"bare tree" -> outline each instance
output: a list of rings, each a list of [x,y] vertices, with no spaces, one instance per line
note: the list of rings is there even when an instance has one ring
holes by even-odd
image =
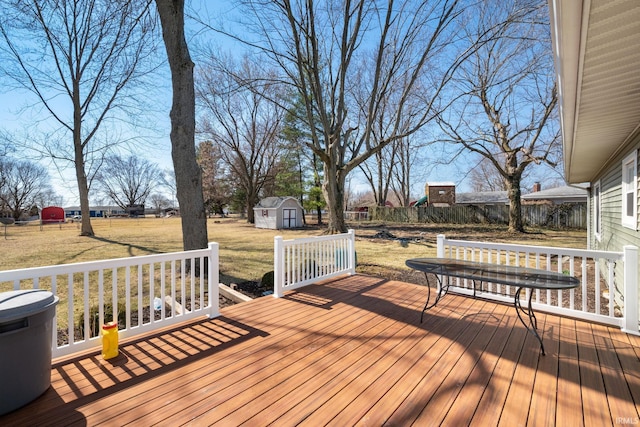
[[[74,165],[82,214],[81,235],[93,236],[89,212],[89,193],[93,174],[98,170],[103,154],[115,141],[101,140],[100,129],[107,122],[118,118],[118,112],[128,111],[133,106],[125,100],[126,92],[133,82],[149,71],[153,66],[149,60],[156,50],[152,38],[153,22],[148,13],[150,1],[67,0],[3,0],[1,4],[3,12],[0,18],[0,32],[4,44],[1,49],[9,59],[4,62],[5,73],[21,88],[30,91],[44,110],[59,125],[64,136],[45,140],[43,147],[55,161],[64,160]]]
[[[420,160],[419,151],[425,148],[426,144],[413,142],[420,135],[416,133],[395,141],[384,148],[359,166],[371,188],[377,206],[385,206],[385,203],[391,199],[400,206],[409,206],[411,199],[411,192],[412,180],[415,176],[414,169],[415,163]]]
[[[393,168],[396,161],[400,141],[394,141],[394,143],[389,144],[379,151],[366,161],[361,163],[359,167],[365,177],[371,188],[374,198],[376,206],[384,206],[389,196],[389,192],[391,188],[393,172]]]
[[[224,207],[230,203],[232,192],[232,188],[229,184],[228,179],[227,167],[219,144],[215,144],[211,141],[202,141],[197,148],[197,154],[198,162],[202,170],[203,182],[203,190],[205,206],[209,214],[217,214],[224,215]]]
[[[417,144],[413,141],[417,134],[416,134],[395,142],[396,148],[396,160],[392,166],[392,172],[391,187],[401,207],[402,206],[409,206],[412,200],[411,188],[415,177],[414,166],[419,161],[418,150],[424,147],[424,144]]]
[[[508,189],[507,184],[502,175],[490,160],[483,156],[482,155],[480,161],[470,170],[469,174],[472,184],[472,188],[474,192],[483,192],[490,191],[494,192],[499,191],[507,191]]]
[[[469,39],[482,41],[472,57],[458,70],[456,98],[448,111],[437,118],[445,135],[444,139],[461,146],[463,150],[482,156],[490,162],[505,182],[510,202],[509,231],[522,232],[524,228],[521,212],[521,181],[526,168],[533,164],[547,163],[554,166],[560,157],[560,142],[556,108],[557,98],[553,68],[546,1],[540,0],[521,0],[510,2],[486,0],[480,10],[475,10],[466,27]]]
[[[47,194],[51,192],[47,170],[43,167],[33,162],[22,160],[15,160],[7,158],[0,158],[0,203],[5,210],[9,211],[12,217],[17,220],[34,206],[36,206],[38,201]]]
[[[319,125],[309,127],[311,138],[306,144],[322,161],[324,168],[322,189],[328,205],[328,232],[346,232],[344,218],[345,184],[347,176],[354,168],[386,146],[415,132],[432,119],[434,114],[434,101],[449,79],[457,61],[456,55],[450,52],[440,62],[434,61],[453,36],[452,24],[460,12],[457,0],[444,0],[424,2],[376,2],[367,0],[338,2],[288,1],[267,2],[248,0],[243,2],[247,7],[246,16],[251,18],[258,36],[252,40],[239,36],[253,47],[257,47],[282,70],[287,81],[304,101],[306,123]],[[439,64],[444,68],[437,73],[427,73]],[[420,109],[412,108],[420,104]]]
[[[149,196],[149,199],[156,213],[156,216],[160,216],[163,210],[171,206],[171,201],[164,195],[160,193],[154,193]]]
[[[280,137],[285,111],[270,100],[279,98],[279,85],[272,83],[265,83],[259,86],[250,87],[245,83],[263,80],[264,74],[245,59],[235,66],[231,59],[226,59],[222,68],[214,66],[204,69],[200,75],[198,90],[198,97],[204,108],[203,116],[200,127],[203,134],[221,147],[220,151],[231,172],[237,180],[245,196],[248,223],[254,223],[253,208],[259,200],[261,190],[269,181],[274,179],[273,170],[277,163],[282,146]]]
[[[163,31],[163,36],[172,78],[173,99],[171,113],[171,132],[172,156],[176,180],[176,190],[181,216],[184,250],[200,249],[208,247],[206,216],[203,196],[201,171],[196,159],[195,138],[195,91],[193,71],[194,67],[185,37],[184,12],[184,0],[155,0]]]
[[[106,196],[123,209],[135,205],[144,205],[152,190],[162,182],[162,177],[161,172],[157,165],[142,158],[135,155],[131,155],[125,158],[118,155],[110,155],[105,159],[105,163],[96,177],[96,180]]]

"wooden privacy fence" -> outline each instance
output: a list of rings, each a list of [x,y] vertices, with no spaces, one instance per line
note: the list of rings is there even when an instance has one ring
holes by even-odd
[[[391,222],[464,224],[475,223],[508,224],[509,218],[509,207],[505,205],[456,205],[448,207],[399,207],[395,208],[387,207],[369,207],[368,220]],[[522,214],[524,225],[563,229],[567,228],[578,229],[587,229],[587,208],[586,203],[568,203],[555,205],[538,204],[534,205],[522,205]]]

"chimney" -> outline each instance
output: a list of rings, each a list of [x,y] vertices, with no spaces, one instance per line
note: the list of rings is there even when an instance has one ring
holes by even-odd
[[[541,186],[540,182],[535,182],[533,186],[533,188],[532,192],[537,192],[541,191]]]

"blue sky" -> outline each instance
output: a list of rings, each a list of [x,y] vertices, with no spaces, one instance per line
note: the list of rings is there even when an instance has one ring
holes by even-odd
[[[153,101],[160,111],[153,113],[150,118],[157,135],[152,137],[152,144],[144,144],[140,152],[145,158],[156,163],[163,169],[173,169],[170,153],[171,147],[169,137],[169,114],[171,95],[168,68],[166,64],[158,76],[161,90],[155,95]],[[39,122],[41,127],[46,127],[48,114],[36,108],[23,109],[26,105],[34,104],[35,100],[28,92],[13,90],[9,92],[0,92],[0,129],[19,134],[34,128],[34,123]],[[416,166],[416,174],[413,178],[414,182],[414,196],[421,197],[426,181],[452,181],[458,185],[457,192],[470,191],[470,187],[464,179],[472,163],[467,159],[461,159],[456,163],[448,165],[425,162]],[[189,33],[192,55],[197,63],[198,47],[204,43],[212,42],[226,50],[236,53],[242,48],[237,44],[209,30],[204,30],[193,21],[189,21]],[[199,1],[192,1],[191,8],[188,12],[219,25],[231,25],[232,19],[220,19],[220,11],[233,13],[231,3],[224,1]],[[51,182],[57,193],[64,197],[64,206],[78,205],[74,170],[70,167],[60,173],[51,167]],[[367,191],[368,187],[356,173],[352,178],[352,188],[357,192]],[[539,170],[540,176],[549,175],[548,171]],[[98,203],[98,198],[92,196],[92,204]],[[50,167],[50,162],[42,160],[45,166]],[[150,137],[144,130],[145,138]],[[19,152],[15,157],[23,157]],[[129,135],[135,138],[137,134]]]

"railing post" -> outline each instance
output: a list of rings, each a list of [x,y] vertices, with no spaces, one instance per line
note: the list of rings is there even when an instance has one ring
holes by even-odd
[[[638,262],[639,264],[638,251],[638,247],[627,245],[623,247],[624,261],[624,324],[622,330],[627,333],[636,335],[640,335],[639,324],[639,313],[638,309],[639,299],[639,295],[638,291],[639,281]]]
[[[349,274],[352,275],[356,274],[355,248],[355,232],[353,229],[348,230],[349,239],[348,237],[349,269]]]
[[[437,257],[440,258],[444,258],[445,256],[445,236],[446,235],[441,234],[437,235]]]
[[[282,236],[275,236],[274,239],[274,294],[273,292],[274,297],[279,298],[283,296],[284,276],[284,250],[283,240]]]
[[[220,315],[219,306],[219,244],[215,242],[210,242],[208,246],[209,251],[208,262],[208,291],[210,307],[211,307],[209,315],[210,318],[216,317]]]

